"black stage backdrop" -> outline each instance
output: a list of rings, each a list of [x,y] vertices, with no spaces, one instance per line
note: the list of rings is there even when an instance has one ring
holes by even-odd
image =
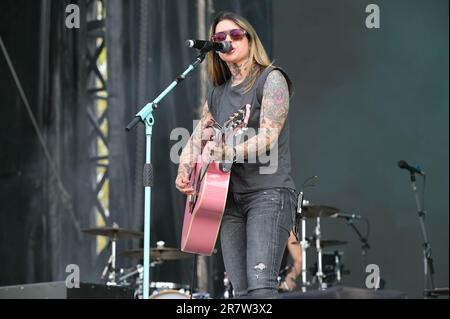
[[[89,280],[89,270],[95,266],[95,253],[92,239],[81,236],[80,227],[92,225],[92,216],[87,205],[93,196],[91,192],[93,173],[87,162],[86,138],[89,132],[84,108],[79,107],[85,104],[84,87],[87,83],[83,57],[85,30],[70,33],[64,28],[65,6],[74,1],[44,1],[1,1],[1,35],[21,82],[43,139],[49,151],[49,156],[56,166],[52,169],[32,125],[31,119],[19,94],[3,55],[0,60],[1,78],[1,117],[0,192],[1,196],[0,221],[0,257],[1,261],[0,284],[4,285],[65,279],[67,264],[77,264]]]
[[[41,133],[62,184],[58,183],[46,158],[3,56],[0,60],[1,80],[1,119],[2,123],[0,163],[0,256],[1,260],[0,285],[65,280],[67,264],[78,264],[82,281],[98,282],[109,253],[106,249],[98,257],[95,250],[95,238],[81,233],[80,229],[95,226],[92,204],[95,200],[95,168],[90,160],[89,139],[93,133],[86,111],[91,106],[85,89],[93,84],[93,77],[86,72],[89,61],[86,51],[93,55],[95,49],[88,42],[87,20],[93,19],[96,11],[92,1],[1,1],[1,34],[23,86]],[[141,175],[145,152],[143,125],[128,134],[124,131],[125,126],[140,108],[152,100],[196,58],[196,51],[184,46],[186,39],[204,39],[213,14],[222,10],[236,11],[247,17],[257,30],[270,54],[272,31],[271,17],[272,9],[271,1],[244,1],[178,0],[130,1],[110,0],[104,2],[106,10],[105,42],[107,47],[108,71],[107,87],[109,108],[106,114],[109,128],[108,135],[110,196],[108,224],[117,223],[122,227],[138,230],[143,228],[143,191]],[[152,154],[155,174],[152,204],[151,246],[155,246],[157,241],[165,241],[167,247],[179,247],[184,204],[184,198],[174,188],[177,166],[169,160],[170,149],[177,141],[170,141],[170,132],[179,126],[192,132],[193,120],[198,118],[197,111],[203,101],[207,84],[197,69],[163,101],[155,113]],[[192,272],[192,259],[181,262],[173,261],[154,268],[150,279],[189,284]],[[204,260],[201,274],[207,274],[207,289],[214,295],[221,294],[215,289],[221,285],[223,270],[219,249],[213,256]],[[71,3],[79,5],[81,14],[81,29],[65,29],[65,7]],[[118,251],[141,246],[138,242],[119,241]],[[135,266],[138,261],[130,261],[120,257],[117,266],[126,268]]]

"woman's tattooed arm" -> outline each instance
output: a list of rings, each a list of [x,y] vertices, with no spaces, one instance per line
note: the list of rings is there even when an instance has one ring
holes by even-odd
[[[277,143],[278,137],[283,127],[287,117],[289,109],[289,92],[288,85],[286,80],[280,71],[276,70],[270,73],[267,78],[264,87],[260,118],[260,130],[257,135],[251,138],[246,142],[238,145],[236,148],[237,159],[249,159],[249,154],[262,155],[271,150]]]

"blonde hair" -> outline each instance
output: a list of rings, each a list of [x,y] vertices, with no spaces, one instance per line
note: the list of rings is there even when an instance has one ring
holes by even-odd
[[[255,30],[247,20],[237,14],[229,12],[220,12],[214,19],[209,30],[209,39],[211,39],[218,23],[224,20],[228,20],[232,21],[240,28],[246,31],[246,36],[249,43],[249,54],[248,71],[246,79],[248,83],[245,85],[244,92],[247,93],[252,88],[261,72],[267,67],[271,65],[271,63],[265,50]],[[219,55],[214,51],[210,51],[207,56],[208,66],[208,73],[213,85],[218,87],[228,81],[231,77],[231,73],[226,63],[220,59]]]

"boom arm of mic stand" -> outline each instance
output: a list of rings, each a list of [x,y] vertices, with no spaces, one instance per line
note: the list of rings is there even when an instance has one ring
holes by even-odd
[[[140,121],[144,122],[146,128],[145,132],[146,136],[146,155],[145,164],[143,170],[144,202],[144,239],[143,292],[143,299],[149,299],[149,286],[150,280],[149,276],[150,264],[150,232],[151,210],[151,192],[153,185],[153,170],[151,162],[151,144],[152,130],[155,120],[152,113],[157,107],[158,103],[176,87],[178,83],[184,80],[189,73],[205,59],[206,53],[202,52],[197,57],[194,63],[193,63],[181,74],[153,101],[144,106],[136,115],[136,117],[127,125],[126,130],[129,131],[135,127]]]
[[[347,224],[351,226],[352,228],[357,234],[359,238],[363,245],[362,246],[363,250],[370,249],[370,246],[368,242],[367,238],[365,238],[354,224],[353,219],[353,218],[348,217],[347,220]]]
[[[365,274],[367,266],[367,250],[370,249],[370,246],[367,238],[365,238],[354,224],[354,222],[353,218],[348,217],[347,220],[347,224],[351,226],[358,236],[358,237],[362,244],[361,249],[362,254],[363,272]],[[364,278],[363,281],[364,283]]]
[[[135,118],[126,126],[126,130],[130,131],[141,121],[145,122],[148,117],[151,116],[152,111],[157,108],[158,103],[171,91],[181,82],[185,79],[188,74],[196,68],[199,64],[203,62],[206,56],[207,52],[201,52],[196,58],[196,60],[165,89],[153,102],[149,103],[143,107],[139,113],[137,113]]]

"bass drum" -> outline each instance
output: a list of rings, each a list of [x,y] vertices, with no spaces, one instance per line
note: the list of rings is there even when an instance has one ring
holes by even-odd
[[[190,299],[190,295],[186,292],[186,293],[181,292],[177,290],[162,290],[164,291],[159,291],[150,296],[149,295],[149,299]]]

